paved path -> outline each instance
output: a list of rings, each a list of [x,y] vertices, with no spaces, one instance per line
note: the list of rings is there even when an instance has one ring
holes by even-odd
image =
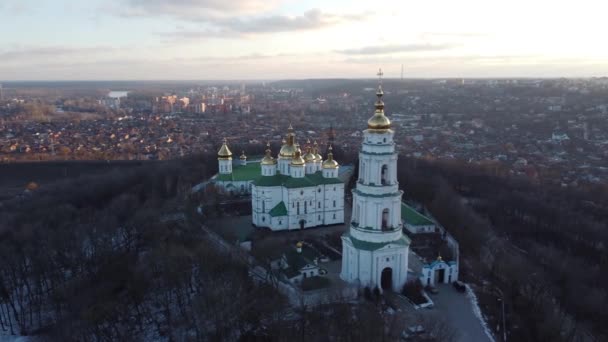
[[[442,284],[437,286],[439,293],[431,296],[435,304],[435,308],[427,311],[431,314],[435,314],[441,316],[455,328],[459,331],[458,341],[465,342],[487,342],[491,341],[485,333],[483,326],[473,312],[473,306],[470,300],[465,293],[461,293],[454,289],[452,285]]]

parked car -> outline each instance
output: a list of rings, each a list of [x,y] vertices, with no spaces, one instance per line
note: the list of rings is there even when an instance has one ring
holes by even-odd
[[[432,286],[428,286],[424,289],[427,289],[425,290],[432,294],[438,294],[439,292],[439,291],[436,287]]]
[[[401,339],[407,341],[407,340],[411,340],[415,337],[417,337],[424,334],[426,331],[424,327],[420,325],[413,325],[415,326],[411,326],[401,332]]]
[[[454,288],[460,292],[464,292],[466,291],[466,287],[464,283],[460,281],[456,280],[458,281],[454,281],[453,284]]]

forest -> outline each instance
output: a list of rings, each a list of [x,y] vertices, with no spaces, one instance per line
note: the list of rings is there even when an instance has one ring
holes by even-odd
[[[507,309],[507,327],[510,327],[511,341],[575,341],[608,339],[607,312],[608,257],[606,250],[608,239],[608,187],[579,190],[535,184],[510,176],[508,172],[497,172],[459,162],[434,162],[404,158],[399,163],[399,182],[406,196],[421,203],[459,240],[461,255],[461,277],[466,281],[480,285],[479,290],[503,294]]]
[[[355,306],[344,303],[311,310],[290,308],[283,297],[271,286],[252,282],[244,263],[215,249],[200,228],[196,208],[207,194],[191,196],[190,187],[216,173],[215,155],[209,154],[59,181],[31,194],[0,201],[0,332],[13,335],[33,335],[61,341],[167,340],[222,341],[226,340],[301,341],[332,337],[335,341],[359,341],[380,340],[386,337],[383,328],[388,322],[370,301]],[[463,163],[400,158],[399,181],[407,199],[422,203],[460,242],[462,279],[481,292],[499,291],[505,299],[510,341],[558,341],[605,340],[608,336],[606,307],[608,303],[605,283],[608,279],[606,244],[608,240],[608,196],[605,188],[576,190],[539,185]],[[490,318],[496,306],[480,303]],[[342,160],[353,160],[355,156],[341,155]],[[206,214],[215,215],[211,206]]]
[[[35,336],[39,340],[62,341],[263,341],[318,340],[330,335],[337,341],[363,341],[378,340],[385,337],[384,320],[373,302],[358,304],[338,303],[313,310],[289,307],[286,300],[272,285],[254,283],[248,275],[247,265],[239,259],[218,250],[203,233],[196,208],[201,201],[211,202],[218,199],[214,193],[191,195],[191,187],[217,172],[215,153],[183,159],[111,170],[103,174],[84,175],[50,184],[33,193],[0,202],[0,335]],[[220,209],[209,206],[206,215],[221,215]],[[359,319],[377,323],[370,325],[359,325]]]

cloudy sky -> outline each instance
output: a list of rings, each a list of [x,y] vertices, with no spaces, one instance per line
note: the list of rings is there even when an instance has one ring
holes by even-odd
[[[380,1],[340,0],[0,0],[0,80],[178,79],[268,79],[346,77],[372,77],[379,66],[385,70],[385,77],[399,77],[403,64],[405,77],[568,77],[608,75],[608,51],[606,18],[608,0],[386,0]]]

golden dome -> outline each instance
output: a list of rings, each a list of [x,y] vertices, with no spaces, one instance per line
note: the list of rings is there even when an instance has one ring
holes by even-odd
[[[296,244],[297,249],[298,248],[302,248],[303,247],[303,243],[302,241],[298,241]]]
[[[247,158],[244,151],[243,150],[241,156],[240,154],[240,159],[242,160],[246,160]]]
[[[296,150],[295,143],[295,134],[293,128],[290,123],[289,129],[288,127],[287,141],[283,140],[283,145],[280,150],[279,152],[279,156],[287,158],[293,158],[295,155]]]
[[[271,156],[270,144],[268,142],[267,144],[267,148],[265,151],[265,155],[263,159],[261,161],[261,165],[274,165],[277,163],[275,159]]]
[[[228,147],[226,138],[224,138],[223,143],[219,151],[218,152],[218,159],[231,159],[232,157],[232,153]]]
[[[303,159],[301,155],[301,152],[298,148],[295,152],[295,154],[291,162],[291,165],[294,166],[298,166],[303,165],[305,164],[305,160]]]
[[[375,103],[375,110],[374,114],[368,121],[368,128],[373,132],[383,133],[390,129],[391,125],[391,122],[388,117],[385,116],[384,109],[384,103],[382,100],[383,94],[382,85],[381,85],[383,73],[381,69],[380,69],[377,75],[379,76],[379,84],[377,92],[376,91],[377,100]]]
[[[315,161],[315,155],[311,153],[310,140],[307,141],[308,146],[306,148],[306,153],[303,157],[306,163],[311,163]]]
[[[281,147],[279,154],[281,157],[292,158],[295,154],[295,147],[291,145],[287,145],[287,144]]]
[[[318,152],[318,145],[316,141],[314,143],[313,153],[315,157],[315,161],[320,162],[322,162],[323,158],[322,157]]]
[[[384,111],[384,104],[382,100],[383,91],[380,85],[377,92],[378,99],[375,104],[375,112],[373,116],[368,120],[368,129],[376,131],[385,131],[391,128],[391,122],[389,118],[385,116]]]
[[[331,145],[329,147],[328,159],[326,160],[322,163],[322,167],[325,169],[333,169],[338,168],[339,164],[333,159],[333,155],[332,151],[333,149]]]

